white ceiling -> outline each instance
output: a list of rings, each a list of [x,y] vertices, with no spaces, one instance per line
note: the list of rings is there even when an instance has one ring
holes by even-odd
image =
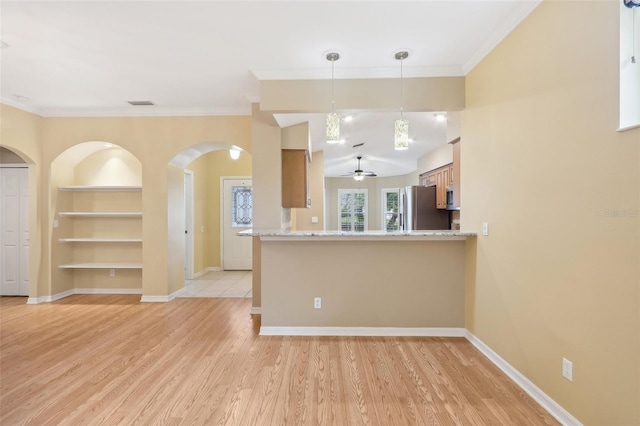
[[[0,0],[0,40],[8,46],[0,49],[0,98],[3,103],[45,116],[195,115],[250,114],[250,103],[259,99],[257,80],[330,78],[330,66],[325,57],[327,51],[338,51],[342,57],[335,64],[335,79],[398,77],[399,69],[394,53],[406,49],[411,55],[404,62],[404,77],[463,76],[539,4],[540,0],[462,1],[332,1],[328,0],[252,1],[10,1]],[[412,116],[407,113],[414,142],[407,152],[388,150],[395,118],[361,112],[341,129],[346,144],[326,148],[325,157],[327,175],[340,175],[356,168],[356,154],[363,154],[363,167],[382,175],[403,174],[415,170],[417,158],[443,141],[442,123],[436,123],[430,113]],[[322,149],[324,115],[313,117],[278,117],[280,124],[311,118],[314,150]],[[153,107],[132,107],[126,101],[154,101]],[[351,148],[354,143],[367,142],[358,150]]]

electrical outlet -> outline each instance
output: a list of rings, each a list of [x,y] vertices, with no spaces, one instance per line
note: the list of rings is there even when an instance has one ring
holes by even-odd
[[[314,300],[314,308],[317,309],[321,309],[322,303],[322,301],[320,297],[315,297]]]
[[[572,381],[572,362],[570,361],[565,358],[563,358],[562,370],[562,374],[567,380]]]
[[[311,218],[311,222],[312,224],[316,224],[319,223],[319,218],[316,216],[312,216]]]
[[[114,277],[115,275],[115,269],[110,269],[109,271],[109,275],[110,277]]]
[[[489,225],[486,221],[483,225],[482,232],[484,236],[488,236],[489,234]]]

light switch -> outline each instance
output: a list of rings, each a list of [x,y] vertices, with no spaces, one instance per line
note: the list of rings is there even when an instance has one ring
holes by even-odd
[[[317,216],[313,216],[311,219],[311,223],[313,224],[317,224],[319,221],[319,220]]]
[[[488,236],[489,234],[489,224],[485,222],[483,225],[482,232],[484,236]]]
[[[56,221],[54,218],[53,223],[53,228],[57,228],[59,227],[59,223],[57,219]]]

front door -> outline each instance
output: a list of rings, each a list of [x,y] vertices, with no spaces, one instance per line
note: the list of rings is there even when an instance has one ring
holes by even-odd
[[[237,232],[252,228],[253,201],[252,184],[251,178],[223,178],[223,189],[221,202],[223,235],[222,242],[222,264],[223,270],[252,270],[252,237],[238,236]]]
[[[1,259],[0,280],[0,295],[23,296],[29,296],[29,261],[28,196],[28,168],[0,168],[0,255]]]

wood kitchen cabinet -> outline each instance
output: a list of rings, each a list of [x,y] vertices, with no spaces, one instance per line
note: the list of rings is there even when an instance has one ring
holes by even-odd
[[[307,151],[300,149],[282,149],[282,208],[306,208],[310,207],[309,187],[309,163]]]
[[[436,186],[436,205],[438,209],[446,209],[446,187],[453,184],[453,163],[452,163],[420,175],[420,184],[424,186]]]

